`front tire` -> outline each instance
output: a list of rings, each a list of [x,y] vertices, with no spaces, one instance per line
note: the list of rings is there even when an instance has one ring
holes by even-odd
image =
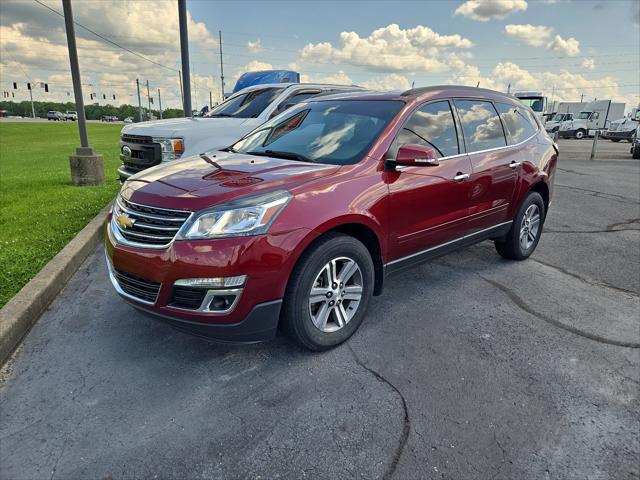
[[[536,192],[529,192],[522,204],[506,237],[499,241],[495,241],[495,248],[500,255],[505,258],[515,260],[523,260],[529,257],[535,250],[540,239],[545,218],[545,210],[544,201],[541,195]]]
[[[575,133],[575,138],[579,140],[584,138],[586,134],[585,130],[581,129],[578,129]]]
[[[303,254],[290,277],[284,299],[281,321],[283,329],[292,339],[305,348],[316,351],[322,351],[336,346],[348,339],[357,329],[363,320],[368,303],[373,293],[374,281],[374,266],[370,253],[361,242],[350,236],[332,232],[322,237],[312,244]]]

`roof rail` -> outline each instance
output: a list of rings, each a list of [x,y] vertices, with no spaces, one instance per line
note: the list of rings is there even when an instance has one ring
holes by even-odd
[[[417,95],[434,91],[445,89],[452,89],[473,91],[476,92],[481,91],[495,93],[502,93],[493,90],[477,87],[457,85],[435,85],[437,86],[422,87],[410,89],[403,92],[400,96],[410,96]]]

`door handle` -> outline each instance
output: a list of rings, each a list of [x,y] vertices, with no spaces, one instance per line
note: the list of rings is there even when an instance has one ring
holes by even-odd
[[[521,162],[517,162],[513,161],[509,164],[510,168],[514,169],[521,165]]]
[[[460,182],[465,180],[469,178],[470,176],[471,175],[467,173],[463,173],[459,172],[458,174],[453,177],[453,180]]]

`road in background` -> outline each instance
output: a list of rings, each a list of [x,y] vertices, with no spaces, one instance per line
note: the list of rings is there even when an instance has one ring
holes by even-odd
[[[101,247],[91,256],[27,337],[12,361],[4,369],[1,391],[0,468],[1,478],[355,478],[543,479],[554,478],[632,479],[640,476],[640,404],[638,388],[640,377],[640,256],[640,161],[574,161],[563,146],[572,142],[590,152],[590,141],[562,141],[554,201],[537,252],[524,263],[502,260],[489,241],[390,278],[383,295],[373,299],[363,325],[347,344],[321,354],[302,351],[283,338],[252,346],[219,346],[178,332],[137,312],[118,298],[108,280]]]

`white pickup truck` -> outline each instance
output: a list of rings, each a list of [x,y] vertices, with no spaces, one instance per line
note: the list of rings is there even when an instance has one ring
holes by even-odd
[[[296,104],[316,95],[358,90],[358,87],[338,85],[291,83],[254,85],[236,93],[202,117],[181,118],[152,121],[126,125],[121,132],[120,155],[123,165],[117,170],[121,180],[125,180],[136,173],[152,166],[217,149],[227,147],[267,120]]]

